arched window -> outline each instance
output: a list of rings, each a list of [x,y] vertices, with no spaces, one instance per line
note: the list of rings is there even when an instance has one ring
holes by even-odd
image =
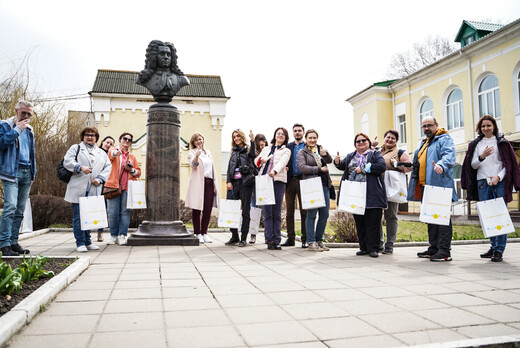
[[[361,132],[362,132],[368,135],[369,131],[368,114],[364,112],[361,118]]]
[[[422,120],[426,117],[430,116],[433,117],[433,103],[431,99],[426,99],[422,104],[420,108],[420,123],[422,123]]]
[[[501,118],[500,107],[500,99],[498,79],[495,75],[490,75],[483,79],[480,85],[478,94],[479,106],[479,115],[482,116],[486,114],[490,114],[496,118]]]
[[[447,101],[447,106],[446,104],[447,112],[448,130],[456,128],[463,127],[464,125],[463,109],[462,92],[460,89],[454,89],[449,95]]]

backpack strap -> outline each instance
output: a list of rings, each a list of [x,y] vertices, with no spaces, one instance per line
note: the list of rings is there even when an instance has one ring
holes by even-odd
[[[400,149],[398,151],[398,161],[402,155],[405,151],[406,150]]]

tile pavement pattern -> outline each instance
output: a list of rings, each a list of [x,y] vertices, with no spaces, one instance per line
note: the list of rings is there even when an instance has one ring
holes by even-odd
[[[425,248],[396,248],[393,255],[382,255],[377,259],[355,256],[355,249],[334,249],[328,252],[314,253],[296,247],[286,248],[282,251],[267,251],[261,237],[256,245],[243,248],[225,246],[229,233],[215,233],[210,236],[215,242],[197,247],[135,247],[98,244],[102,250],[87,253],[92,259],[92,265],[24,329],[11,340],[9,347],[243,347],[375,347],[404,346],[516,334],[520,334],[520,243],[507,244],[504,262],[497,264],[478,258],[488,245],[468,245],[454,246],[452,253],[454,261],[450,263],[434,263],[414,255]],[[72,233],[55,232],[25,240],[22,246],[46,255],[75,255]]]

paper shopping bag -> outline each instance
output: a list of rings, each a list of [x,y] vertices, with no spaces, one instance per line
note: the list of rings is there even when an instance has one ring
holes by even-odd
[[[339,202],[337,210],[341,212],[347,212],[353,214],[359,215],[363,215],[365,211],[366,205],[366,182],[361,182],[345,180],[341,184],[341,188]]]
[[[453,189],[428,185],[427,184],[424,188],[422,204],[421,202],[420,221],[422,222],[440,225],[449,225],[451,212],[452,193]]]
[[[388,201],[399,203],[407,203],[407,192],[406,175],[401,172],[391,170],[387,170],[384,175],[384,179]]]
[[[80,218],[81,230],[87,230],[103,228],[108,227],[108,223],[104,196],[89,196],[85,197],[79,197]]]
[[[326,206],[325,198],[324,196],[322,182],[320,177],[315,177],[310,179],[300,180],[300,188],[302,204],[302,208],[306,210],[309,209],[314,209]]]
[[[250,218],[249,233],[255,235],[258,233],[261,219],[262,209],[263,208],[252,207],[251,205],[250,210]],[[240,222],[239,229],[241,229],[242,223],[242,218],[240,218]]]
[[[20,233],[33,232],[33,226],[32,211],[31,207],[30,198],[28,198],[26,202],[23,219],[20,230]]]
[[[516,232],[511,218],[504,200],[500,196],[500,198],[477,202],[476,204],[477,210],[484,235],[488,238],[490,237]]]
[[[255,177],[256,202],[256,206],[270,205],[274,205],[275,203],[274,184],[273,179],[268,175],[260,175]]]
[[[145,181],[128,181],[127,196],[127,209],[146,209]]]
[[[231,200],[221,199],[220,203],[218,223],[218,227],[239,228],[241,217],[241,200]]]

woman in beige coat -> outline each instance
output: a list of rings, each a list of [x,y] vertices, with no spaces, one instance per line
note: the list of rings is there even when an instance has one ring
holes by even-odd
[[[210,152],[204,148],[204,136],[198,132],[193,134],[190,140],[191,149],[188,155],[188,161],[192,170],[186,198],[185,206],[192,209],[192,219],[194,231],[198,238],[200,243],[212,243],[211,239],[207,236],[207,232],[211,216],[212,207],[218,208],[217,177],[213,161]]]
[[[281,240],[281,211],[287,180],[287,164],[291,155],[291,151],[286,147],[288,142],[289,136],[287,131],[283,126],[276,129],[270,146],[265,147],[254,162],[261,167],[259,171],[259,175],[268,175],[273,178],[274,186],[275,205],[264,205],[262,209],[264,217],[264,234],[269,250],[281,250],[280,244]]]

